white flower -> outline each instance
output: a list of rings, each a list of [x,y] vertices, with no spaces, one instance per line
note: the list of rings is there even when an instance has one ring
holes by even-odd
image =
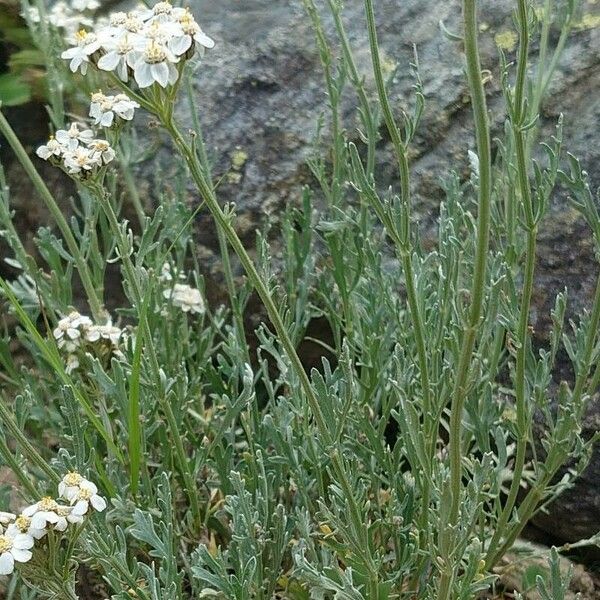
[[[59,157],[64,153],[65,147],[53,136],[51,136],[47,143],[37,148],[36,153],[41,159],[47,160],[53,156]]]
[[[103,339],[109,340],[112,344],[117,345],[122,335],[122,331],[120,328],[112,326],[110,323],[106,325],[94,325],[87,330],[86,335],[86,340],[93,343]]]
[[[65,373],[70,374],[78,368],[80,364],[77,355],[73,354],[69,354],[66,359]]]
[[[65,51],[61,54],[61,58],[66,59],[70,59],[70,70],[74,73],[79,69],[84,76],[86,74],[90,56],[100,49],[101,43],[96,34],[86,31],[83,29],[76,33],[76,46]]]
[[[170,20],[174,13],[176,13],[182,9],[174,9],[170,3],[171,2],[161,1],[156,4],[150,9],[144,10],[140,12],[140,17],[149,23],[156,22],[166,22]]]
[[[138,103],[132,100],[125,94],[117,94],[114,98],[113,110],[115,114],[124,120],[132,120],[134,115],[135,110],[141,106]]]
[[[46,535],[47,531],[43,526],[41,528],[34,526],[32,518],[22,514],[17,517],[13,523],[8,526],[7,531],[8,535],[26,534],[36,539],[40,539]]]
[[[33,555],[30,550],[34,544],[34,540],[31,536],[24,534],[9,534],[7,533],[0,535],[0,575],[10,575],[14,570],[14,565],[15,561],[24,563],[29,561]]]
[[[106,500],[101,496],[97,494],[98,490],[96,484],[84,479],[79,485],[79,488],[76,496],[71,499],[71,503],[73,505],[72,515],[76,517],[81,517],[88,513],[90,505],[97,511],[101,512],[105,510],[107,506]]]
[[[83,147],[79,147],[75,151],[66,153],[64,156],[64,164],[70,174],[77,174],[82,172],[91,171],[94,167],[99,166],[98,157],[95,156],[92,150]]]
[[[163,44],[152,39],[148,43],[140,57],[134,65],[134,77],[140,88],[145,88],[150,86],[156,82],[163,88],[170,84],[173,85],[177,81],[179,74],[173,63],[179,62],[176,56]]]
[[[11,524],[15,519],[16,515],[12,513],[0,511],[0,534],[2,534],[3,533],[6,526]]]
[[[163,293],[164,297],[170,299],[176,307],[180,307],[183,312],[202,313],[205,311],[205,306],[203,298],[199,290],[188,285],[176,283],[173,287],[173,289],[165,290]]]
[[[169,48],[175,55],[179,56],[187,52],[194,42],[203,47],[210,49],[214,47],[215,43],[210,37],[205,34],[195,20],[192,14],[188,10],[184,14],[179,17],[177,21],[180,31],[171,38],[168,43]]]
[[[31,525],[33,528],[38,530],[47,528],[48,524],[57,525],[61,519],[57,512],[60,506],[55,500],[49,497],[45,497],[38,502],[23,509],[22,516],[31,518]]]
[[[105,71],[115,71],[121,80],[125,82],[129,79],[129,68],[133,69],[135,64],[139,58],[140,53],[135,48],[140,42],[139,36],[126,32],[118,38],[110,38],[103,45],[107,53],[98,60],[98,68]]]
[[[80,130],[80,125],[76,123],[72,123],[68,130],[58,130],[55,135],[56,140],[63,148],[63,153],[67,150],[72,152],[76,150],[80,143],[87,145],[92,141],[94,134],[92,130],[88,129]]]
[[[96,125],[100,125],[105,127],[109,127],[113,124],[115,115],[124,120],[128,121],[133,119],[135,109],[140,107],[138,103],[130,99],[124,94],[119,94],[115,96],[107,96],[99,92],[92,94],[89,115],[90,117],[94,118]]]
[[[100,7],[100,2],[97,0],[71,0],[71,6],[74,10],[82,12],[87,10],[91,11],[95,10]]]
[[[111,162],[115,157],[115,152],[108,142],[106,140],[96,139],[91,141],[88,147],[91,152],[91,157],[97,161],[99,165],[105,165]]]
[[[81,342],[81,336],[82,332],[92,325],[92,321],[87,317],[82,315],[75,310],[58,322],[57,326],[53,331],[53,335],[57,342],[59,348],[63,348],[68,352],[73,352],[78,348]]]
[[[82,475],[75,471],[69,471],[62,479],[59,483],[58,486],[59,497],[66,499],[70,502],[78,493],[80,484],[85,480]]]

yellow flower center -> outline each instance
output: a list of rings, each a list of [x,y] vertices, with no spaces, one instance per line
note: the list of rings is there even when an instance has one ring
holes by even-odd
[[[167,2],[163,1],[158,3],[153,7],[153,11],[155,15],[164,14],[170,14],[172,10],[172,7],[169,2]]]
[[[100,103],[106,98],[104,94],[100,91],[91,94],[91,101],[95,103]]]
[[[0,554],[4,553],[8,551],[12,548],[13,544],[12,540],[9,538],[5,536],[0,536]]]
[[[82,476],[79,473],[75,472],[70,472],[64,477],[64,481],[66,485],[71,486],[76,486],[80,484],[82,480]]]
[[[88,489],[81,489],[78,495],[79,499],[88,501],[90,500],[92,496],[92,492]]]
[[[49,497],[45,497],[39,501],[37,506],[39,511],[54,511],[57,506],[56,502],[53,498]]]
[[[154,64],[162,62],[166,59],[166,53],[163,47],[154,41],[153,41],[146,47],[144,58],[147,63]]]
[[[133,46],[130,42],[127,35],[125,35],[119,42],[117,46],[117,53],[121,55],[125,55],[133,50]]]
[[[21,515],[15,520],[15,524],[18,529],[23,533],[27,532],[31,524],[31,520],[30,518],[23,515]]]
[[[135,33],[139,32],[143,27],[143,22],[139,18],[132,14],[129,14],[124,24],[125,29],[130,32]]]

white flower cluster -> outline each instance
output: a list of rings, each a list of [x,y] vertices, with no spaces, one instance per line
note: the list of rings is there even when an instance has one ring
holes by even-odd
[[[62,0],[53,4],[46,11],[45,19],[53,26],[64,31],[66,39],[74,40],[75,33],[83,27],[92,27],[95,21],[88,15],[101,6],[99,0],[72,0],[68,2]],[[29,19],[32,23],[37,24],[41,23],[41,16],[38,8],[33,6],[28,8],[24,16]]]
[[[108,95],[103,94],[101,90],[91,94],[91,101],[89,114],[94,120],[94,124],[110,128],[115,121],[115,117],[122,119],[124,121],[129,121],[133,119],[135,109],[140,107],[138,103],[132,100],[126,94]]]
[[[15,562],[28,562],[32,557],[32,550],[36,541],[42,539],[51,531],[64,532],[70,524],[81,524],[91,508],[99,512],[104,511],[107,505],[106,500],[98,494],[97,486],[76,472],[69,472],[58,485],[59,496],[58,500],[46,496],[35,504],[25,507],[19,515],[0,511],[0,575],[10,575],[14,570]],[[59,500],[66,500],[68,504],[60,504]]]
[[[186,284],[175,283],[173,287],[163,292],[164,297],[170,300],[173,304],[175,306],[179,307],[185,313],[189,312],[194,313],[201,314],[205,312],[205,307],[204,300],[201,293],[198,289]]]
[[[158,2],[152,9],[143,8],[126,13],[118,12],[111,14],[107,25],[99,26],[93,31],[80,30],[76,35],[75,45],[62,53],[62,58],[70,60],[70,68],[72,72],[80,71],[85,75],[90,61],[103,71],[114,71],[122,81],[127,82],[132,75],[140,88],[146,88],[156,83],[165,88],[178,80],[180,72],[175,65],[190,56],[196,48],[214,48],[214,41],[204,33],[189,10],[172,6],[169,2]]]
[[[174,277],[181,280],[185,279],[185,275],[175,270],[172,274],[170,263],[164,263],[158,280],[170,286],[162,292],[164,298],[171,301],[174,306],[178,307],[185,313],[191,312],[192,313],[203,314],[205,311],[205,305],[203,297],[200,290],[184,283],[172,283]]]
[[[50,138],[48,142],[37,149],[36,154],[42,159],[51,161],[60,166],[68,173],[74,175],[84,175],[92,173],[96,169],[106,165],[114,159],[116,153],[106,140],[94,138],[94,132],[90,129],[82,129],[82,125],[73,122],[67,130],[59,130]]]
[[[68,374],[80,366],[78,351],[87,351],[96,356],[103,354],[119,354],[119,343],[123,335],[123,330],[109,323],[102,325],[94,324],[90,318],[74,310],[58,322],[57,326],[53,331],[53,335],[59,349],[67,354],[67,370]]]

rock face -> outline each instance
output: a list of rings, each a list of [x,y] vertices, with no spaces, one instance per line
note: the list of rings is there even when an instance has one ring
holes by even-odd
[[[240,235],[250,247],[254,242],[254,232],[266,214],[277,215],[284,205],[299,200],[302,185],[312,180],[305,163],[310,153],[319,114],[327,110],[320,63],[311,28],[299,0],[196,0],[192,5],[201,25],[217,42],[216,48],[206,54],[194,84],[207,145],[216,176],[225,175],[218,192],[223,201],[234,201],[238,207]],[[458,48],[441,34],[438,24],[441,19],[450,31],[460,31],[460,3],[455,0],[376,0],[379,39],[386,63],[400,65],[391,90],[391,101],[398,111],[409,104],[412,81],[407,65],[413,60],[413,44],[418,50],[427,102],[424,118],[415,142],[412,164],[414,199],[425,239],[433,233],[438,204],[444,195],[438,179],[450,170],[467,173],[466,139],[473,148],[471,112]],[[581,1],[587,17],[573,33],[543,107],[542,136],[552,135],[558,114],[565,112],[565,146],[582,161],[594,187],[600,185],[599,157],[600,111],[597,83],[600,79],[600,5],[594,0]],[[555,293],[567,286],[574,313],[589,305],[597,269],[589,231],[559,193],[542,228],[538,254],[538,274],[532,321],[537,333],[543,337]],[[594,534],[600,523],[600,501],[596,492],[600,483],[600,452],[596,452],[587,472],[574,489],[550,508],[550,513],[539,519],[539,524],[557,540],[568,541]],[[492,122],[499,126],[504,115],[504,103],[499,90],[496,35],[513,29],[511,0],[481,1],[481,42],[484,68],[494,74],[487,86]],[[369,81],[370,64],[362,0],[346,0],[344,18],[360,69]],[[198,239],[209,269],[218,280],[217,241],[209,217],[199,216]],[[383,130],[378,167],[382,185],[397,184],[397,177]],[[586,430],[590,434],[598,429],[598,401],[591,405]],[[189,108],[184,102],[178,109],[179,120],[186,126],[193,124]],[[155,165],[142,166],[140,174],[151,181]],[[350,116],[354,100],[348,97],[345,105]],[[346,127],[352,132],[356,125],[349,117]],[[332,31],[331,23],[326,19],[326,30]]]

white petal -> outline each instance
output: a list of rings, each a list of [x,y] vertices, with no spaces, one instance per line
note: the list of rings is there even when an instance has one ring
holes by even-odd
[[[205,33],[201,31],[194,36],[194,40],[203,46],[209,49],[214,48],[215,44],[214,40],[205,34]]]
[[[17,549],[22,550],[30,549],[34,545],[34,541],[32,537],[26,534],[18,534],[13,541],[13,548]]]
[[[36,502],[36,504],[28,506],[21,511],[24,516],[31,517],[37,512],[38,512],[38,505]]]
[[[31,526],[36,529],[44,529],[47,523],[46,514],[48,513],[42,512],[38,512],[31,517]]]
[[[169,73],[169,84],[174,85],[177,81],[179,77],[179,73],[177,69],[173,64],[169,63],[168,65]]]
[[[128,70],[127,65],[125,60],[123,60],[119,63],[117,71],[118,75],[121,80],[122,81],[127,82],[128,80]]]
[[[67,50],[61,53],[61,58],[66,59],[70,59],[79,54],[79,49],[78,47],[74,47]]]
[[[84,479],[80,483],[79,487],[83,490],[89,491],[91,495],[93,495],[97,494],[98,490],[97,486],[92,482]]]
[[[169,49],[175,54],[179,56],[185,53],[190,47],[192,43],[192,38],[188,35],[184,35],[175,37],[169,41]]]
[[[113,71],[117,66],[121,57],[116,51],[111,51],[106,54],[99,59],[98,64],[99,69],[107,71]]]
[[[48,148],[47,146],[40,146],[36,151],[37,156],[45,160],[47,160],[52,153],[51,152]]]
[[[14,569],[14,558],[10,552],[6,552],[0,555],[0,575],[8,575],[12,573]]]
[[[151,70],[153,78],[164,88],[166,87],[169,81],[169,68],[165,62],[155,64],[151,65]]]
[[[98,495],[95,495],[91,497],[90,501],[92,505],[93,508],[99,512],[101,512],[105,510],[107,506],[106,500],[102,497]]]
[[[134,77],[140,88],[144,88],[148,87],[154,83],[154,79],[149,64],[143,62],[142,64],[138,63],[134,71]]]
[[[81,500],[77,502],[73,508],[72,513],[75,516],[82,516],[86,514],[89,508],[89,504],[86,500]]]
[[[22,563],[27,562],[31,559],[32,555],[31,551],[21,549],[13,548],[11,551],[15,561],[22,562]]]
[[[99,124],[104,127],[111,127],[111,126],[113,122],[114,114],[112,111],[109,111],[103,114],[101,118]]]

